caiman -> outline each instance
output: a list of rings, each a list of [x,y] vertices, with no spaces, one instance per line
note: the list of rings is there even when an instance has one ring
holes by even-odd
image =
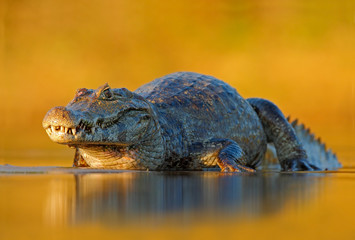
[[[74,166],[110,169],[163,170],[201,170],[211,168],[219,169],[223,172],[254,172],[264,159],[268,143],[272,144],[282,171],[305,171],[335,169],[341,166],[335,155],[301,125],[294,122],[290,123],[275,104],[267,100],[259,98],[243,99],[235,89],[226,83],[211,76],[188,72],[177,72],[162,77],[142,86],[133,92],[123,88],[113,89],[107,83],[95,90],[83,88],[77,90],[75,97],[66,107],[61,106],[52,108],[44,117],[43,126],[52,141],[75,148]]]

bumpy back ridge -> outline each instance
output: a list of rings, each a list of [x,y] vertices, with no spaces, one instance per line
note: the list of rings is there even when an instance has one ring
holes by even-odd
[[[299,124],[297,119],[291,121],[289,116],[287,119],[295,130],[298,138],[306,152],[309,160],[312,164],[324,170],[334,170],[341,167],[341,165],[337,158],[337,156],[333,153],[331,149],[327,149],[326,145],[322,142],[320,138],[316,138],[314,134],[310,130],[310,129],[305,127],[304,124]]]

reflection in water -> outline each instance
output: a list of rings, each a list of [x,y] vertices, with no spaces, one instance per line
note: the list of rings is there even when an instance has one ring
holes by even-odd
[[[162,221],[168,218],[189,221],[202,216],[210,217],[221,216],[225,219],[229,217],[238,218],[238,217],[251,218],[277,212],[286,206],[299,206],[313,198],[315,193],[319,192],[321,179],[314,175],[300,174],[261,173],[248,175],[224,174],[217,172],[123,172],[125,173],[103,174],[99,173],[74,175],[75,187],[52,187],[53,191],[48,200],[47,215],[49,221],[57,224],[60,219],[73,224],[86,222],[119,223],[134,221],[138,223],[142,220]]]

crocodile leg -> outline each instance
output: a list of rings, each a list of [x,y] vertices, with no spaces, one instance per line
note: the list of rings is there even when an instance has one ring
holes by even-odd
[[[212,167],[216,165],[220,166],[221,172],[255,172],[255,169],[246,166],[246,155],[240,147],[235,141],[228,139],[212,139],[202,143],[196,143],[191,147],[192,151],[191,151],[195,159],[199,159],[199,161],[203,166]]]
[[[75,153],[73,165],[73,167],[89,167],[89,166],[83,158],[80,153],[80,152],[78,148],[76,148]]]
[[[287,171],[317,170],[320,169],[309,163],[307,159],[307,155],[305,151],[297,138],[296,134],[294,130],[277,106],[270,101],[258,98],[249,98],[247,100],[254,109],[261,121],[265,132],[266,133],[268,142],[273,142],[275,146],[277,154],[282,170]]]

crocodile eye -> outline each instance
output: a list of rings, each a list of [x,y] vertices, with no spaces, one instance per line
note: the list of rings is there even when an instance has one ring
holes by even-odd
[[[106,91],[105,89],[103,93],[105,97],[105,98],[110,99],[112,98],[112,94],[110,90],[111,89],[106,89]]]

